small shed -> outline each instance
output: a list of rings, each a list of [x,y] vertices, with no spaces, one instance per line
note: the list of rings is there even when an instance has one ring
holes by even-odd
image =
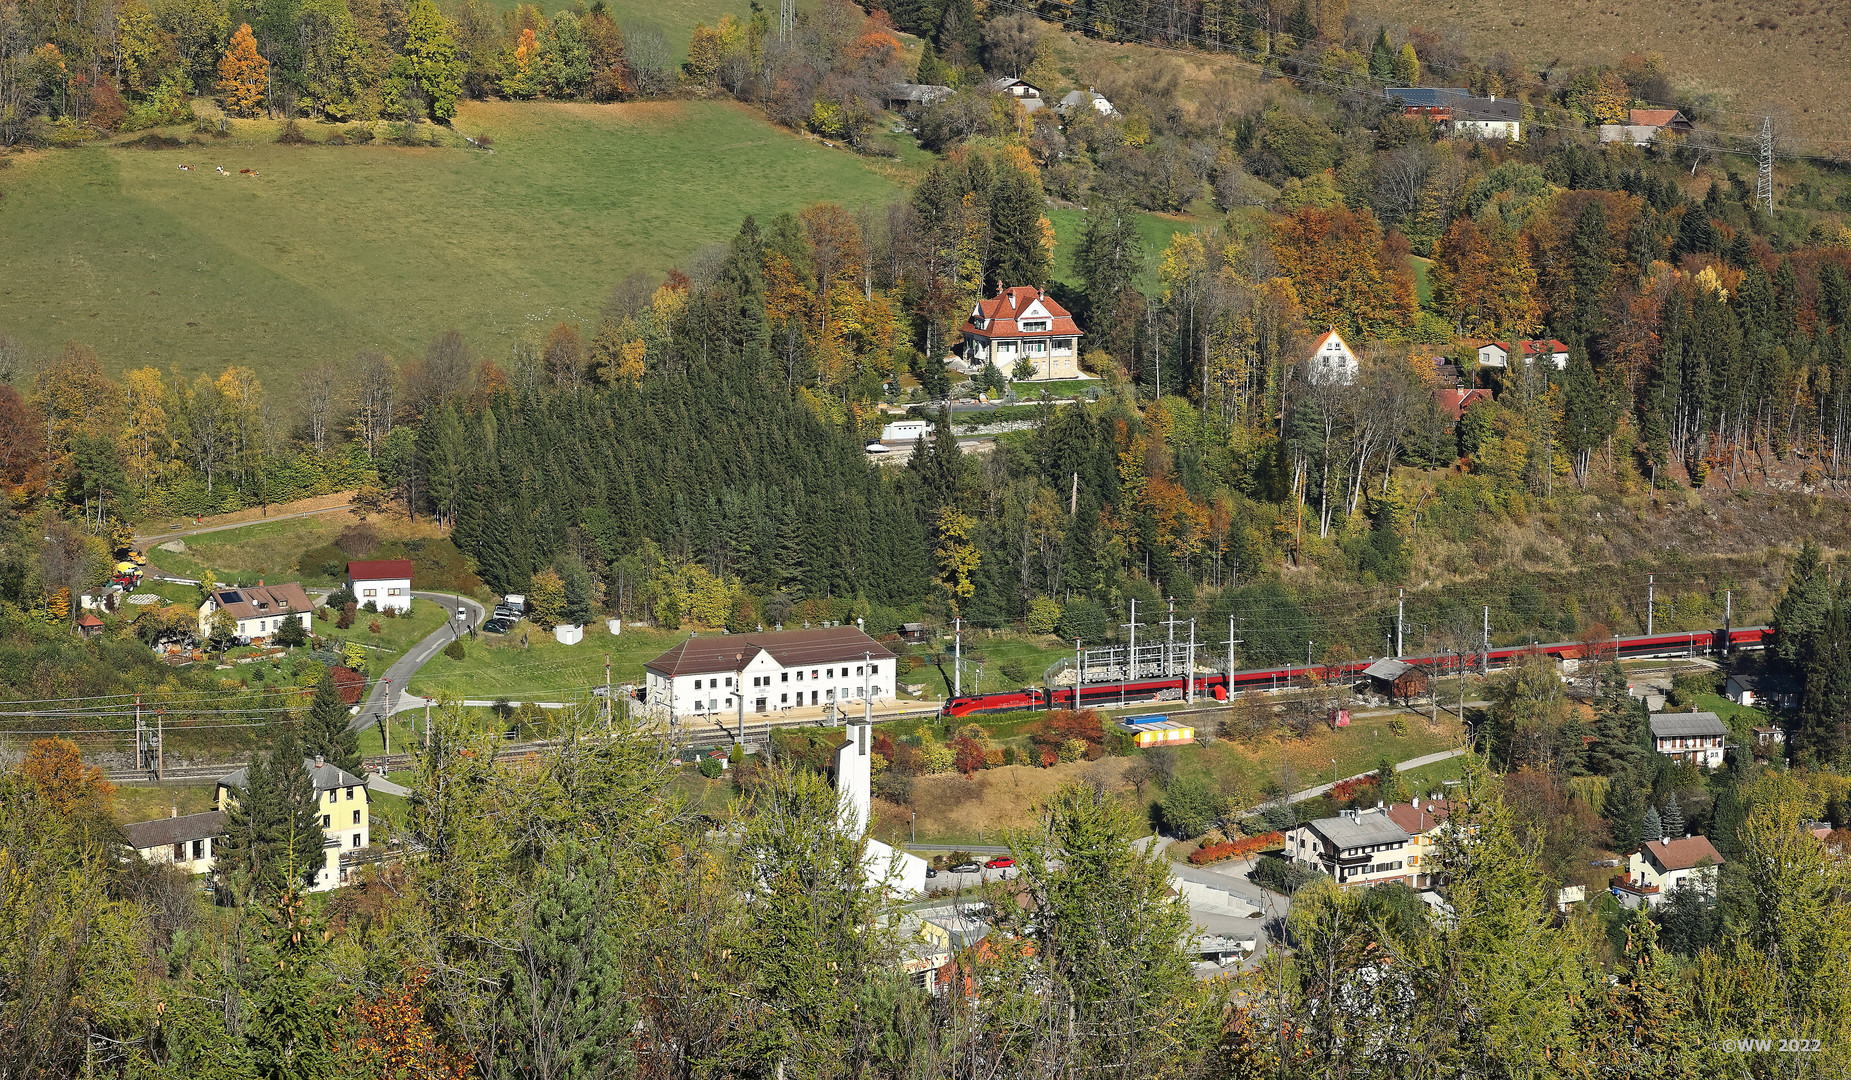
[[[1195,734],[1193,726],[1183,722],[1172,720],[1165,716],[1127,717],[1118,725],[1131,735],[1134,742],[1140,749],[1160,746],[1188,745],[1195,742]]]
[[[95,636],[103,630],[104,622],[100,618],[90,611],[86,611],[76,620],[76,626],[79,634],[87,638]]]
[[[929,639],[929,630],[925,624],[920,622],[908,622],[902,624],[899,631],[899,635],[904,641],[914,644],[923,644]]]
[[[1372,688],[1390,698],[1398,698],[1404,701],[1427,694],[1430,687],[1430,681],[1426,673],[1416,666],[1395,658],[1384,658],[1371,664],[1363,673],[1369,681]]]
[[[1725,685],[1725,694],[1732,702],[1747,707],[1770,707],[1778,709],[1798,708],[1800,696],[1799,689],[1792,680],[1780,676],[1757,672],[1738,672],[1730,675]]]

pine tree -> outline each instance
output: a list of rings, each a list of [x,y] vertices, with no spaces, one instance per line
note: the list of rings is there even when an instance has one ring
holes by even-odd
[[[1616,662],[1601,668],[1595,703],[1594,741],[1589,744],[1587,763],[1591,774],[1618,779],[1622,777],[1637,778],[1640,761],[1645,752],[1640,745],[1640,733],[1647,716],[1644,703],[1629,693],[1626,673]]]
[[[1007,286],[1031,286],[1044,289],[1051,277],[1051,256],[1046,245],[1042,214],[1045,197],[1038,175],[1031,169],[1005,168],[1001,172],[991,198],[991,242],[989,252],[990,265],[985,269],[985,280],[1001,281]]]
[[[328,938],[303,896],[292,886],[284,889],[266,915],[267,921],[253,974],[255,980],[254,1007],[245,1036],[258,1070],[256,1075],[267,1080],[316,1080],[337,1075],[337,1030],[340,1026],[342,997],[328,983],[329,966],[321,956]]]
[[[1851,750],[1851,579],[1840,585],[1838,595],[1817,632],[1811,635],[1809,648],[1803,653],[1804,691],[1795,741],[1797,749],[1823,763],[1839,763]]]
[[[1612,273],[1611,234],[1604,202],[1592,197],[1583,207],[1577,219],[1571,242],[1571,273],[1573,304],[1565,331],[1586,340],[1599,332],[1605,323],[1604,306]]]
[[[347,771],[357,772],[361,765],[357,734],[350,726],[352,718],[349,708],[343,701],[331,673],[324,673],[318,683],[303,725],[303,751],[309,756],[321,755],[324,759]]]
[[[1829,570],[1822,561],[1820,546],[1814,541],[1805,539],[1789,570],[1786,588],[1774,609],[1771,619],[1772,636],[1771,651],[1776,658],[1790,664],[1797,664],[1807,651],[1811,638],[1825,621],[1832,603],[1832,593]]]
[[[923,44],[915,76],[916,83],[929,86],[939,86],[950,85],[954,75],[939,57],[929,37]]]
[[[1385,28],[1379,30],[1369,56],[1369,76],[1372,81],[1386,83],[1392,81],[1396,74],[1396,55],[1389,41]]]
[[[1561,400],[1562,414],[1561,432],[1564,445],[1570,456],[1571,466],[1578,484],[1584,491],[1587,486],[1593,452],[1612,434],[1615,416],[1605,389],[1596,378],[1582,340],[1578,337],[1573,340],[1563,383]]]
[[[1668,797],[1661,816],[1662,828],[1666,839],[1679,839],[1685,835],[1685,822],[1683,813],[1676,796],[1673,792]]]
[[[1608,823],[1611,840],[1615,850],[1627,851],[1637,847],[1643,838],[1642,799],[1638,786],[1631,772],[1623,772],[1614,777],[1604,801],[1603,816]]]
[[[247,24],[241,24],[233,35],[219,64],[217,90],[226,111],[235,116],[248,117],[258,115],[263,109],[266,95],[269,64],[258,52],[251,26]]]
[[[287,889],[312,881],[325,864],[319,808],[299,744],[293,732],[285,727],[268,755],[254,757],[247,769],[244,786],[232,789],[224,837],[216,847],[214,872],[219,881],[219,897],[227,903],[247,903],[258,898],[279,896]]]
[[[1645,812],[1641,832],[1641,843],[1647,843],[1664,840],[1665,832],[1661,817],[1657,808],[1648,806]]]

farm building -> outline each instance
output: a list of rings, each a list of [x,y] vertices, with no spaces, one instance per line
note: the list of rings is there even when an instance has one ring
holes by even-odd
[[[1425,695],[1429,690],[1431,680],[1423,670],[1407,662],[1391,658],[1384,658],[1371,664],[1363,673],[1373,689],[1390,698],[1398,698],[1404,701]]]

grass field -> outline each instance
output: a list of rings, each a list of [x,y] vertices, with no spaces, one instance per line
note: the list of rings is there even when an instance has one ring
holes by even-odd
[[[1147,290],[1155,288],[1157,281],[1156,270],[1160,256],[1176,233],[1192,231],[1197,223],[1185,218],[1140,212],[1136,216],[1139,235],[1145,247],[1145,268],[1139,279],[1139,285]],[[1073,267],[1073,255],[1080,241],[1084,212],[1079,210],[1051,209],[1045,213],[1055,230],[1054,278],[1065,285],[1077,288],[1082,284]]]
[[[216,786],[210,782],[167,785],[141,784],[118,786],[114,794],[114,809],[117,819],[126,822],[136,822],[168,817],[176,810],[181,815],[206,812],[215,808]]]
[[[300,577],[297,559],[305,550],[333,541],[352,520],[349,514],[340,513],[262,523],[170,541],[184,546],[184,551],[174,552],[155,544],[146,554],[152,564],[169,573],[196,578],[209,571],[222,583],[253,583],[260,578],[271,581],[291,580]]]
[[[688,632],[651,630],[626,625],[620,636],[612,637],[600,620],[587,626],[583,641],[573,646],[560,645],[550,633],[524,623],[506,636],[480,635],[466,646],[466,659],[457,662],[439,654],[411,680],[409,692],[425,696],[470,699],[563,700],[572,695],[583,696],[591,686],[603,684],[605,655],[610,656],[612,684],[641,682],[643,664],[689,636]],[[520,646],[525,635],[528,647]]]
[[[1411,267],[1416,287],[1418,302],[1424,307],[1431,303],[1431,287],[1429,279],[1429,271],[1431,264],[1431,260],[1417,256],[1410,256]]]
[[[94,345],[111,371],[146,364],[216,371],[233,362],[255,366],[273,392],[292,393],[299,372],[320,361],[348,363],[361,348],[379,348],[400,357],[417,354],[435,333],[454,326],[486,354],[502,358],[516,338],[562,319],[594,320],[607,291],[632,270],[661,271],[732,235],[747,212],[764,217],[824,200],[860,205],[884,201],[899,190],[878,164],[774,128],[745,106],[712,102],[592,105],[465,102],[456,119],[457,131],[494,136],[494,154],[465,149],[277,145],[269,122],[234,122],[234,137],[208,146],[159,151],[101,146],[25,155],[0,177],[0,327],[42,350],[75,339]],[[310,124],[311,138],[324,139],[332,129]]]

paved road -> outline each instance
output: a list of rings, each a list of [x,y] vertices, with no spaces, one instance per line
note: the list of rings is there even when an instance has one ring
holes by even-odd
[[[450,594],[414,591],[412,597],[436,602],[451,614],[445,626],[439,628],[394,662],[372,688],[367,699],[348,726],[357,732],[376,723],[385,713],[389,702],[393,702],[420,668],[453,640],[484,621],[487,613],[483,605],[472,599]],[[418,707],[424,702],[419,698]]]

